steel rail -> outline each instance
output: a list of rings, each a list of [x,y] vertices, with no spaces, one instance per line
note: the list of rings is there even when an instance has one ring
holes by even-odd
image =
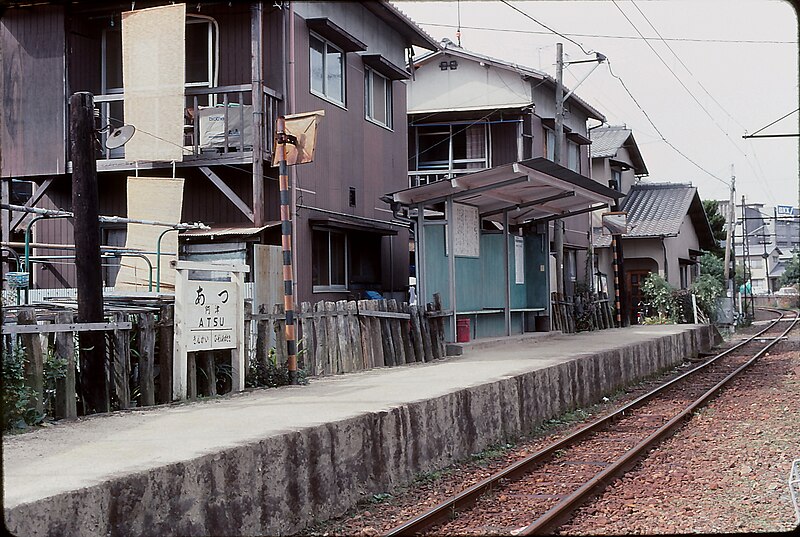
[[[473,505],[481,495],[490,490],[502,479],[512,479],[528,472],[543,459],[556,452],[593,433],[612,422],[624,416],[626,412],[637,408],[687,377],[695,374],[741,347],[751,342],[775,326],[785,316],[783,312],[776,310],[768,310],[779,313],[779,317],[762,330],[736,345],[714,356],[703,364],[677,377],[632,401],[608,415],[593,422],[561,439],[471,486],[454,496],[387,532],[386,536],[418,535],[448,519],[457,511]]]
[[[607,484],[619,474],[637,462],[642,454],[673,432],[681,423],[689,418],[694,411],[720,392],[725,385],[749,367],[791,331],[797,325],[800,316],[796,314],[794,319],[786,330],[779,336],[774,338],[751,358],[707,391],[656,431],[640,442],[616,461],[604,469],[574,492],[560,501],[527,527],[520,531],[517,535],[538,535],[550,532],[568,519],[577,507],[593,494],[599,486]],[[776,325],[777,321],[770,326]]]

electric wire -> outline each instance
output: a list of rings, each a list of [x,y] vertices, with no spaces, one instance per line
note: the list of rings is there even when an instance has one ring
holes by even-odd
[[[743,129],[746,128],[734,118],[725,108],[705,87],[697,78],[694,74],[664,38],[643,11],[639,7],[634,0],[630,0],[632,4],[667,48],[695,81],[699,86],[714,103],[732,120]]]
[[[652,119],[646,111],[641,105],[628,88],[623,79],[614,73],[612,69],[610,60],[606,58],[606,62],[610,74],[619,81],[625,91],[653,128],[661,138],[661,140],[686,160],[705,173],[730,188],[730,183],[717,176],[696,162],[669,141],[655,124]]]
[[[765,126],[750,134],[753,135],[757,134],[771,126],[775,125],[775,124],[789,116],[799,111],[800,111],[800,107],[794,110],[781,117]]]
[[[735,44],[766,44],[797,45],[798,41],[776,40],[719,39],[701,38],[662,37],[664,41],[679,42],[702,43]],[[508,33],[530,34],[537,35],[549,35],[553,32],[545,31],[528,30],[516,29],[506,29],[490,27],[461,25],[462,29]],[[566,36],[603,39],[634,40],[638,41],[644,39],[640,36],[610,35],[606,34],[594,34],[574,33],[569,32],[559,35]],[[426,22],[418,22],[418,25],[447,28],[457,28],[456,25],[442,23]],[[646,39],[654,39],[654,37],[643,37]]]
[[[635,24],[621,8],[618,4],[616,0],[611,1],[637,33],[641,36],[645,43],[651,50],[682,87],[709,118],[712,122],[731,142],[740,152],[747,156],[732,140],[729,135],[716,120],[706,108],[684,83],[653,46],[648,39],[645,39],[643,35]]]
[[[559,32],[551,28],[520,9],[514,6],[506,0],[501,0],[503,4],[504,4],[531,20],[553,33],[560,36],[565,39],[578,46],[585,55],[590,55],[593,53],[586,50],[583,45],[571,38],[566,35]]]

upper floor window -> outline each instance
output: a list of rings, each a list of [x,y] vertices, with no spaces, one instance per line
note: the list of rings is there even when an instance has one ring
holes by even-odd
[[[185,87],[213,87],[217,85],[218,61],[218,27],[215,20],[199,15],[187,14],[185,33]],[[101,45],[101,94],[107,94],[123,93],[122,37],[120,27],[103,29]]]
[[[567,140],[567,167],[571,170],[579,174],[581,170],[580,153],[580,146],[573,142]]]
[[[367,66],[365,69],[365,101],[366,115],[367,119],[392,129],[392,81]]]
[[[483,169],[489,167],[488,148],[488,124],[482,124],[468,125],[456,124],[421,126],[416,128],[417,136],[417,170],[443,169],[447,170],[470,169]]]
[[[345,94],[344,55],[343,51],[328,41],[314,34],[309,34],[310,52],[310,66],[311,92],[317,95],[342,106],[345,106]]]
[[[548,160],[555,161],[555,133],[550,129],[545,129],[545,135],[544,139],[545,145],[545,155]]]

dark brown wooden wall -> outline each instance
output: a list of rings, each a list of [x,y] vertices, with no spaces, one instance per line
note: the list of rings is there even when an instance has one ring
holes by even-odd
[[[62,7],[38,6],[34,8],[8,10],[0,21],[0,50],[2,54],[0,77],[0,174],[5,177],[64,173],[66,161],[65,146],[65,116],[64,15]]]
[[[296,89],[296,112],[322,110],[326,112],[320,123],[314,162],[293,167],[293,172],[301,199],[302,204],[334,211],[384,220],[391,220],[390,207],[379,199],[385,194],[407,187],[407,131],[405,82],[393,81],[393,112],[394,128],[390,130],[366,121],[364,107],[364,65],[356,53],[346,53],[346,109],[310,93],[308,31],[303,19],[297,17],[295,33]],[[321,295],[311,295],[311,241],[310,228],[307,221],[309,210],[299,209],[297,223],[298,263],[297,271],[298,294],[303,300],[318,299]],[[407,234],[406,239],[396,238],[395,271],[395,280],[407,282],[408,264],[400,250],[408,251]],[[349,207],[349,187],[356,188],[356,207]]]
[[[518,145],[517,141],[518,137],[518,123],[496,123],[489,126],[492,130],[491,137],[492,166],[498,166],[504,164],[515,162],[518,160]]]

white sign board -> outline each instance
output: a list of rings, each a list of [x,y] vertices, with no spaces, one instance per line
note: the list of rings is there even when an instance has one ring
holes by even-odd
[[[524,265],[524,241],[523,237],[514,236],[514,241],[515,274],[515,284],[525,284]]]
[[[238,343],[237,316],[237,306],[239,302],[237,285],[233,282],[198,281],[190,280],[183,297],[186,305],[186,315],[185,320],[188,333],[186,351],[190,352],[204,350],[227,349],[236,348]]]
[[[479,242],[480,229],[478,208],[469,205],[453,203],[454,213],[452,220],[454,227],[454,252],[456,256],[469,257],[479,257],[480,253]]]
[[[173,400],[184,400],[189,394],[189,385],[195,386],[194,379],[189,378],[189,360],[196,360],[196,352],[205,352],[230,348],[231,382],[232,391],[244,390],[245,370],[244,302],[243,297],[244,274],[250,270],[246,265],[211,263],[181,260],[169,263],[177,272],[175,280],[174,333],[172,393]],[[190,279],[189,274],[200,271],[225,272],[229,274],[229,281],[215,281]]]

